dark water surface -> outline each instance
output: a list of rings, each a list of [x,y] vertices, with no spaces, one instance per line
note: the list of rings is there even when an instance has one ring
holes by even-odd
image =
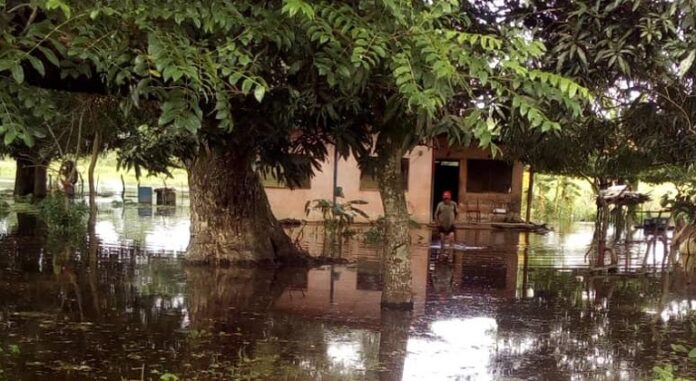
[[[33,233],[28,221],[12,217],[0,224],[7,234],[0,244],[0,380],[158,380],[167,372],[182,379],[215,380],[653,380],[652,367],[667,361],[679,366],[684,377],[696,376],[696,364],[689,368],[672,349],[672,344],[696,347],[696,290],[683,274],[661,272],[659,255],[646,272],[639,272],[641,246],[633,245],[622,256],[619,274],[608,276],[587,274],[583,256],[591,237],[592,225],[575,224],[566,233],[541,236],[508,231],[472,230],[458,232],[458,239],[472,249],[455,252],[452,263],[434,260],[427,229],[413,231],[414,312],[381,312],[379,306],[381,283],[379,249],[355,239],[344,244],[342,255],[351,260],[349,265],[326,266],[310,270],[216,269],[183,266],[179,258],[189,239],[186,209],[104,208],[96,228],[102,243],[97,256],[84,245],[61,237],[45,237]],[[292,232],[312,254],[319,254],[323,248],[321,228],[309,226]]]

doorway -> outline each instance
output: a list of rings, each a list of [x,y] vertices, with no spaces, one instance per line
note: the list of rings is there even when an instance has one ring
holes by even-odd
[[[457,160],[436,160],[434,165],[433,186],[432,215],[434,215],[437,204],[441,201],[442,193],[445,191],[451,191],[453,201],[458,202],[459,200],[459,190],[460,162]]]

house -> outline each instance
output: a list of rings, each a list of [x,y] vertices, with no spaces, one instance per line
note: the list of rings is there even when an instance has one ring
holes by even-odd
[[[403,158],[402,169],[405,175],[405,184],[407,206],[413,220],[422,223],[430,223],[433,218],[433,213],[443,191],[449,190],[460,206],[459,221],[464,222],[480,222],[519,216],[521,205],[523,166],[520,162],[509,163],[499,158],[493,158],[490,150],[484,150],[477,147],[448,147],[445,143],[437,147],[419,146]],[[292,190],[271,179],[265,179],[264,184],[272,208],[277,218],[318,220],[322,217],[317,213],[306,216],[304,208],[307,201],[318,199],[331,199],[334,177],[334,168],[337,168],[337,185],[342,188],[346,200],[364,200],[368,204],[360,206],[373,220],[384,214],[376,180],[361,173],[355,158],[340,159],[336,167],[333,161],[333,148],[329,147],[329,158],[318,172],[301,187]]]

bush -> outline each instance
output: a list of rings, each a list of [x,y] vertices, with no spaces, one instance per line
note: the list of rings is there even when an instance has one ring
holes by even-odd
[[[38,206],[39,214],[40,218],[44,220],[50,229],[59,230],[71,230],[77,227],[84,227],[87,215],[89,210],[84,201],[78,202],[66,202],[65,197],[61,194],[55,194],[49,196],[40,202]]]

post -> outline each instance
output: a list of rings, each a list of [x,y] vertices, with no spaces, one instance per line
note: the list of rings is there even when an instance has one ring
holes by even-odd
[[[120,176],[122,187],[121,197],[124,204],[125,205],[126,186],[123,175],[122,173]]]
[[[337,186],[338,178],[338,159],[339,159],[337,143],[334,146],[334,155],[333,182],[333,188],[332,197],[334,208],[336,204],[337,194],[337,190],[338,184]]]
[[[527,194],[526,217],[526,223],[530,223],[531,221],[531,207],[533,199],[534,174],[534,170],[533,166],[530,165],[529,174],[529,181]]]

